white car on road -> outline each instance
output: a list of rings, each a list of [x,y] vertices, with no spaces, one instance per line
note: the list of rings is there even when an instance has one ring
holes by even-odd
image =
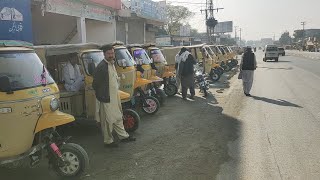
[[[266,62],[268,60],[275,60],[277,63],[279,59],[279,51],[277,46],[273,45],[266,45],[265,48],[265,56],[263,60],[264,61]]]

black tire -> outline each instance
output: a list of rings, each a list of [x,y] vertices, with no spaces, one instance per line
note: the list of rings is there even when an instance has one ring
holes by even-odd
[[[275,58],[275,62],[278,62],[279,58]]]
[[[236,66],[237,66],[239,62],[237,61],[239,60],[233,59],[232,60],[232,61],[235,67]]]
[[[165,90],[159,89],[157,87],[156,92],[157,93],[156,96],[158,97],[156,97],[160,103],[160,105],[163,105],[165,103],[167,96],[165,92],[163,91]]]
[[[204,91],[204,97],[207,97],[208,95],[208,93],[206,89],[202,90]]]
[[[225,72],[229,72],[231,69],[231,67],[227,65],[224,65],[223,67]]]
[[[266,58],[263,58],[263,61],[266,62]]]
[[[54,167],[55,171],[57,172],[59,176],[71,178],[78,178],[86,171],[89,166],[89,158],[87,153],[86,152],[80,145],[72,143],[66,143],[68,144],[63,144],[60,148],[61,153],[67,161],[72,157],[74,162],[75,163],[79,163],[79,165],[75,165],[73,166],[77,169],[72,172],[68,172],[66,171],[70,170],[70,166],[59,167],[58,164],[55,164]]]
[[[135,111],[131,109],[125,109],[123,112],[123,123],[126,131],[129,132],[133,132],[137,130],[140,124],[140,118],[139,114]]]
[[[170,84],[165,85],[164,87],[164,91],[166,95],[170,97],[171,96],[173,96],[177,94],[178,90],[178,88],[176,84],[168,83]]]
[[[222,67],[218,67],[217,69],[220,75],[220,76],[224,73],[224,69]]]
[[[215,82],[220,80],[219,79],[221,78],[221,75],[217,73],[216,74],[214,70],[212,70],[210,74],[210,77],[211,81]]]
[[[151,96],[148,96],[144,98],[146,99],[142,101],[142,104],[141,108],[143,112],[149,115],[153,115],[153,114],[157,113],[160,107],[160,103],[156,98]],[[153,107],[144,107],[144,103],[143,101],[145,101],[150,105]]]

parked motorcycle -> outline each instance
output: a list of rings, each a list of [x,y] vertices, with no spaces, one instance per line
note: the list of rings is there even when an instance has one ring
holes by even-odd
[[[205,98],[208,94],[209,87],[209,83],[206,79],[205,81],[205,74],[203,74],[203,70],[201,70],[201,68],[196,66],[195,69],[195,78],[196,82],[199,87],[200,91],[200,93],[203,93]]]

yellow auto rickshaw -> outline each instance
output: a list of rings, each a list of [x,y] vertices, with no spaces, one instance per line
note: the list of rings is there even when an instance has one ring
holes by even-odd
[[[174,72],[175,72],[175,64],[176,64],[175,60],[176,56],[180,51],[182,47],[165,47],[161,49],[161,51],[165,58],[167,62],[167,66],[169,66],[169,71]]]
[[[212,46],[214,49],[215,52],[215,49],[218,54],[220,65],[224,70],[224,72],[228,72],[232,69],[230,68],[232,67],[228,66],[228,56],[226,52],[223,47],[224,46],[219,45],[216,45]]]
[[[209,56],[209,54],[205,48],[204,47],[205,44],[200,44],[202,45],[188,46],[186,47],[190,52],[203,69],[203,73],[208,74],[208,76],[211,72],[211,68],[213,63],[213,59]]]
[[[57,85],[33,49],[29,47],[22,47],[23,43],[19,48],[17,42],[10,44],[10,41],[0,42],[0,145],[0,166],[19,166],[20,162],[26,158],[30,158],[30,166],[35,167],[43,157],[48,157],[50,166],[61,176],[68,177],[79,177],[89,167],[89,158],[85,150],[77,144],[71,143],[66,143],[67,139],[62,138],[55,130],[55,127],[67,124],[72,122],[76,119],[72,115],[66,114],[59,111],[59,90]]]
[[[153,82],[147,86],[146,85],[146,90],[149,90],[150,96],[157,98],[160,103],[160,104],[164,104],[166,98],[166,94],[163,90],[159,88],[158,83],[162,83],[163,79],[157,76],[156,75],[156,68],[145,50],[142,45],[138,44],[131,44],[133,45],[128,45],[127,48],[131,54],[133,58],[136,63],[136,70],[141,72],[143,75],[143,77]]]
[[[165,92],[167,96],[175,96],[173,95],[177,94],[178,88],[176,84],[175,75],[170,69],[165,58],[160,49],[153,44],[146,44],[142,47],[144,47],[156,68],[157,70],[157,76],[163,79],[162,84],[163,82],[164,88],[164,92]]]
[[[99,115],[99,108],[95,107],[99,105],[97,99],[96,101],[95,93],[92,87],[93,78],[92,76],[94,69],[104,58],[103,52],[99,49],[100,47],[99,45],[92,43],[88,43],[84,44],[76,44],[58,45],[36,46],[34,48],[40,57],[42,61],[46,66],[58,84],[60,91],[60,109],[61,111],[75,116],[76,120],[88,120],[94,122],[100,122]],[[83,77],[84,75],[83,89],[77,92],[67,91],[64,86],[63,70],[67,63],[70,58],[77,58]],[[140,118],[138,114],[131,109],[127,108],[123,110],[124,118],[123,124],[127,131],[133,131],[137,129],[139,122]],[[132,128],[129,124],[135,123],[137,125]],[[124,96],[124,92],[119,91],[120,95]]]
[[[152,84],[151,80],[144,79],[141,72],[136,70],[136,65],[134,60],[130,53],[126,47],[122,42],[116,42],[112,44],[114,48],[115,52],[116,64],[115,62],[116,69],[118,73],[121,78],[120,89],[130,95],[126,98],[122,98],[123,106],[126,108],[133,108],[137,110],[141,110],[145,113],[151,115],[152,115],[159,111],[160,105],[159,101],[156,98],[151,96],[149,93],[145,91],[145,87],[150,84]]]
[[[223,73],[223,67],[222,69],[218,61],[219,58],[214,52],[208,45],[204,45],[204,47],[208,53],[209,55],[213,60],[211,68],[210,79],[214,82],[218,81],[221,77],[221,76]]]

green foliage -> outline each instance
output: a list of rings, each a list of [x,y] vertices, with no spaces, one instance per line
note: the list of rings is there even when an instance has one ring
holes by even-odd
[[[279,43],[282,45],[288,45],[292,44],[292,37],[291,37],[289,32],[284,32],[281,36],[279,40]]]
[[[166,26],[165,27],[166,30],[169,35],[178,35],[180,27],[186,21],[195,14],[189,10],[189,9],[183,6],[176,6],[168,5],[167,8],[167,12],[168,22]]]

